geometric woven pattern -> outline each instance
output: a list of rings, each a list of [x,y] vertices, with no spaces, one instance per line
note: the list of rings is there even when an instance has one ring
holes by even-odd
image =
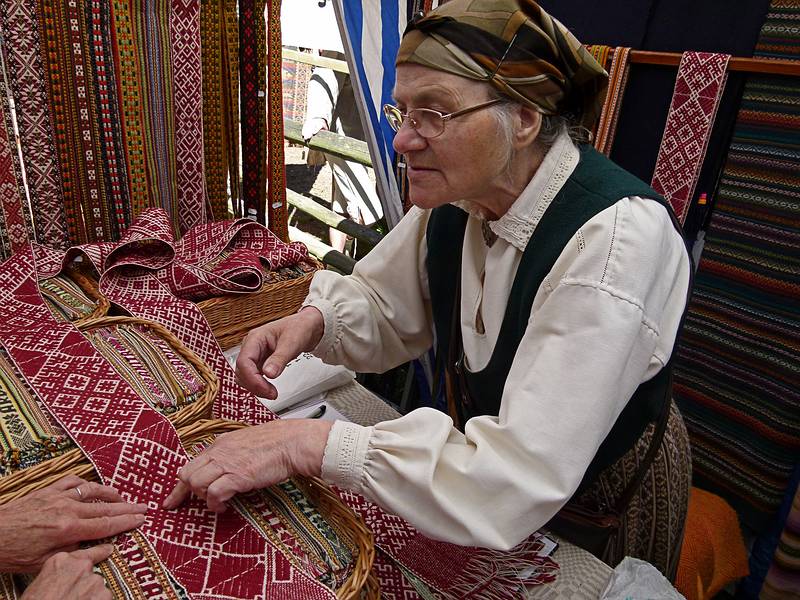
[[[188,458],[168,420],[148,406],[116,373],[71,324],[57,322],[50,315],[37,291],[31,250],[7,260],[0,271],[0,340],[55,419],[69,433],[90,459],[104,484],[114,486],[127,501],[146,503],[149,508],[146,521],[139,529],[171,573],[194,599],[243,598],[334,598],[331,592],[291,565],[288,559],[247,523],[236,510],[217,515],[207,509],[203,500],[193,497],[180,509],[168,511],[162,509],[161,504],[172,487],[176,471],[187,462]]]
[[[176,170],[178,189],[178,225],[181,233],[207,220],[204,185],[203,156],[202,88],[200,18],[200,0],[172,0],[170,25],[171,43],[174,83]]]
[[[703,161],[718,107],[725,85],[729,55],[723,54],[695,52],[685,52],[681,59],[672,100],[651,183],[654,190],[664,196],[671,205],[679,221],[683,223],[689,208]]]

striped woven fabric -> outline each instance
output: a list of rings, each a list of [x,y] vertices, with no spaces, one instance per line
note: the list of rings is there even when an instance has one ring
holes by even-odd
[[[63,272],[53,277],[41,280],[39,284],[41,294],[54,316],[58,319],[66,321],[74,321],[92,314],[97,306],[97,302],[91,298],[87,294],[74,280]]]
[[[119,72],[114,61],[114,48],[112,32],[111,3],[106,0],[92,0],[86,9],[92,51],[88,51],[95,80],[95,100],[97,107],[97,124],[101,136],[102,168],[106,191],[107,209],[111,214],[112,239],[118,239],[132,221],[132,211],[125,150],[123,139],[122,119],[118,89]]]
[[[612,60],[609,70],[609,83],[605,99],[597,127],[594,143],[594,147],[609,157],[612,149],[620,112],[624,93],[629,73],[629,62],[630,48],[624,47],[618,47],[614,50]]]
[[[175,352],[168,342],[151,332],[146,327],[133,325],[116,325],[96,329],[86,332],[86,336],[96,349],[149,405],[157,409],[163,414],[171,414],[183,407],[193,403],[206,390],[206,382],[192,365]]]
[[[41,4],[40,22],[44,67],[48,90],[48,97],[55,136],[55,144],[62,175],[63,194],[70,240],[82,242],[112,239],[111,215],[106,202],[106,193],[99,141],[98,115],[93,100],[95,96],[95,84],[89,56],[89,35],[82,2],[55,3],[45,2]],[[101,65],[103,46],[91,44],[93,52],[100,53]]]
[[[174,138],[175,125],[174,104],[174,79],[170,48],[170,0],[133,0],[131,15],[136,26],[137,46],[142,74],[141,80],[143,93],[144,120],[143,134],[148,183],[151,187],[155,206],[161,206],[171,217],[174,229],[178,230],[176,156]]]
[[[4,476],[16,471],[23,470],[47,460],[61,455],[75,446],[69,437],[42,408],[34,394],[4,349],[0,348],[0,452],[0,476]]]
[[[240,124],[239,46],[238,0],[225,0],[225,39],[223,61],[223,65],[227,64],[227,70],[223,74],[223,113],[226,117],[224,131],[228,154],[230,196],[233,209],[233,216],[237,218],[245,216],[245,212],[241,201],[242,195],[242,186],[238,167],[240,159]]]
[[[759,600],[785,600],[789,598],[797,598],[800,593],[800,488],[796,489],[792,504],[771,565],[767,573],[763,586],[759,595]]]
[[[144,140],[144,95],[142,85],[144,74],[140,65],[138,46],[139,42],[129,0],[113,0],[113,19],[116,42],[114,49],[114,61],[119,73],[119,87],[122,116],[121,120],[125,134],[125,143],[124,147],[129,178],[129,191],[132,207],[132,219],[136,217],[155,204],[152,191],[148,184]]]
[[[746,86],[715,202],[676,361],[675,393],[691,436],[695,484],[721,495],[737,510],[745,523],[759,532],[779,507],[800,451],[800,239],[800,82],[790,78],[751,77]],[[756,50],[756,55],[800,59],[800,35],[795,24],[800,17],[800,1],[775,0],[771,8]]]
[[[281,0],[267,0],[267,63],[265,88],[268,92],[268,156],[267,177],[268,195],[266,211],[267,225],[280,240],[289,243],[284,148],[282,78],[281,72],[282,58],[280,16]]]
[[[203,112],[203,134],[206,188],[214,221],[227,218],[227,173],[228,169],[224,133],[223,98],[227,91],[223,71],[228,66],[224,62],[225,27],[224,4],[218,0],[202,0],[201,5],[202,82]]]

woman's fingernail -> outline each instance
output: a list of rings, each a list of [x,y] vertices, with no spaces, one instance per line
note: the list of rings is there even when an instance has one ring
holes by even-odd
[[[266,365],[264,369],[264,373],[267,377],[272,378],[276,377],[278,369],[276,365],[272,364],[268,365]]]

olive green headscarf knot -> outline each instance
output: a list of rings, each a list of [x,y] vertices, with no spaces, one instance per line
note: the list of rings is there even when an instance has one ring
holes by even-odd
[[[396,64],[413,63],[476,80],[488,82],[516,101],[533,107],[545,114],[573,114],[582,125],[591,130],[600,113],[606,90],[608,75],[573,35],[532,0],[451,0],[425,16],[410,23],[406,29],[399,48]]]

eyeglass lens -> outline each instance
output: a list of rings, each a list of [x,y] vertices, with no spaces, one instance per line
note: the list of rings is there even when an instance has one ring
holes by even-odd
[[[400,129],[405,121],[423,137],[434,137],[442,133],[444,126],[441,114],[435,111],[426,109],[415,109],[404,115],[395,107],[386,107],[385,113],[389,124],[396,132]]]

